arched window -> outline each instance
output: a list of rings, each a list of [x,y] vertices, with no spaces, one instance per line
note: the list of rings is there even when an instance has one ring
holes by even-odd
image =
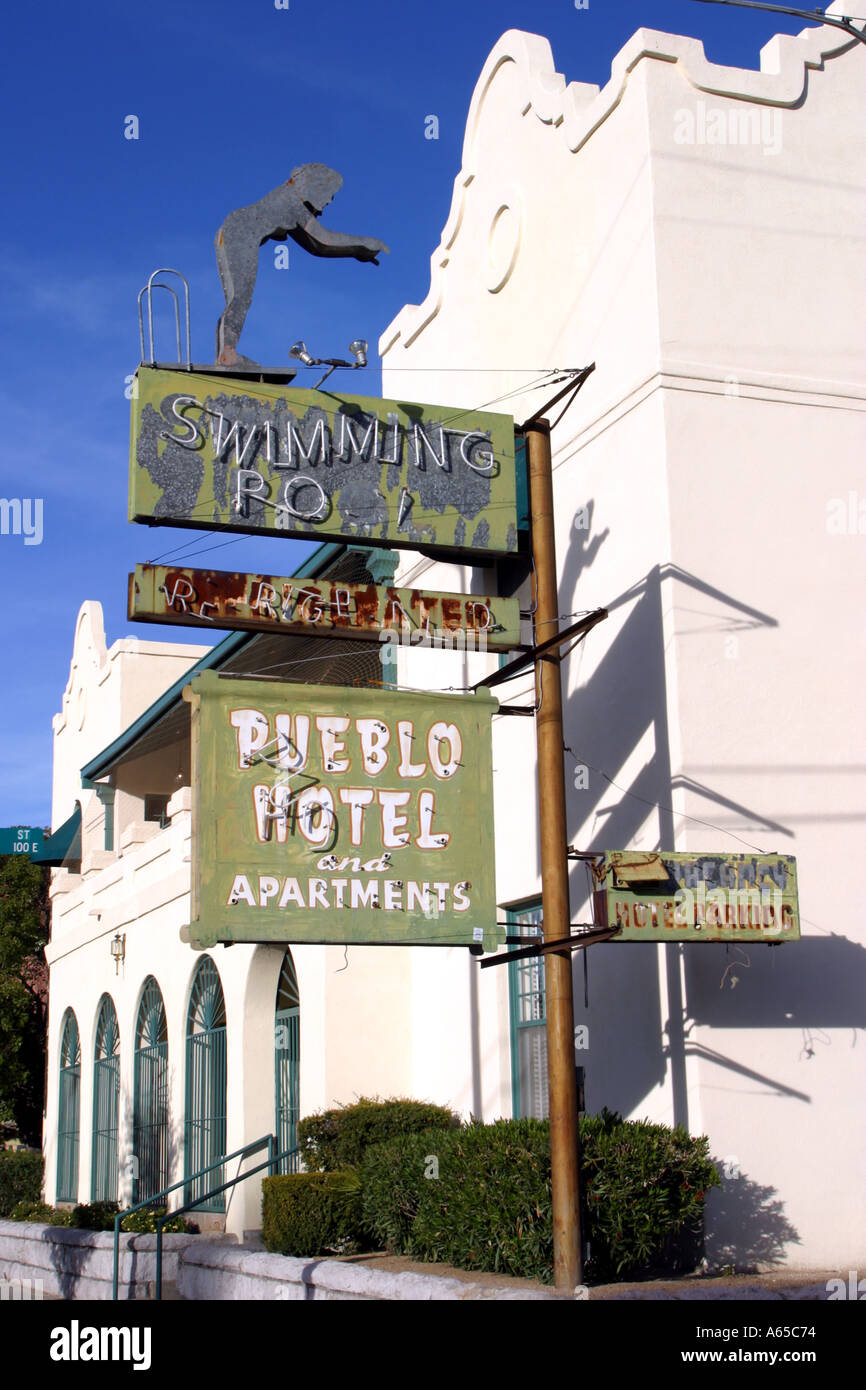
[[[186,1048],[185,1145],[185,1175],[188,1179],[226,1153],[226,1022],[224,996],[216,967],[208,955],[200,960],[194,977],[188,1010]],[[194,1200],[225,1180],[223,1168],[215,1168],[186,1186],[186,1201]],[[225,1211],[224,1192],[197,1208],[202,1211]]]
[[[104,994],[101,1001],[97,1021],[94,1056],[94,1077],[91,1176],[91,1200],[115,1202],[117,1198],[118,1176],[117,1153],[119,1096],[119,1036],[116,1012],[110,995]]]
[[[149,976],[145,982],[136,1022],[134,1068],[133,1129],[133,1202],[144,1201],[164,1190],[169,1184],[169,1103],[168,1036],[163,997],[154,976]]]
[[[298,985],[291,952],[287,950],[283,960],[277,990],[275,1018],[275,1064],[276,1132],[280,1152],[296,1148],[299,1113],[299,1055],[300,1049]],[[280,1160],[279,1171],[285,1173],[298,1171],[298,1159],[296,1155]]]
[[[67,1009],[63,1020],[61,1035],[58,1124],[57,1202],[77,1202],[78,1196],[81,1055],[77,1023],[73,1010]]]

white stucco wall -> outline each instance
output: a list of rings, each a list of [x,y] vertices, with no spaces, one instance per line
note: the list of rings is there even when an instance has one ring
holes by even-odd
[[[476,86],[450,215],[431,263],[431,290],[421,305],[405,307],[382,336],[385,394],[480,405],[537,378],[540,367],[598,365],[553,437],[561,614],[607,606],[611,615],[564,666],[565,741],[587,766],[589,786],[569,789],[569,833],[579,848],[767,849],[798,857],[803,940],[781,949],[607,945],[589,952],[589,1010],[576,964],[576,1021],[588,1023],[587,1101],[705,1131],[728,1176],[709,1206],[709,1256],[721,1263],[862,1264],[866,1135],[857,1102],[864,1089],[864,926],[855,912],[857,852],[864,816],[864,740],[859,704],[866,663],[852,623],[864,592],[864,543],[857,524],[864,452],[863,230],[866,225],[866,167],[856,139],[866,116],[862,47],[824,28],[769,43],[759,72],[714,68],[696,41],[640,30],[615,58],[606,88],[564,82],[543,39],[511,31],[495,47]],[[530,721],[501,719],[495,722],[497,885],[502,904],[533,895],[539,887]],[[481,1055],[503,1057],[501,977],[498,1007],[482,1012]],[[445,567],[402,555],[398,577],[443,588]],[[556,388],[522,390],[502,406],[525,420]],[[572,874],[573,921],[586,919],[583,871]],[[403,679],[433,682],[419,652]],[[508,698],[531,701],[531,682],[516,680]]]

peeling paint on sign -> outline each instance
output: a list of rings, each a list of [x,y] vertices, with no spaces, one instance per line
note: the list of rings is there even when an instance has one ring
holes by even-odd
[[[152,524],[245,532],[363,539],[367,542],[433,550],[507,554],[518,546],[513,418],[505,415],[260,384],[248,384],[199,374],[139,367],[132,402],[130,520]]]
[[[195,677],[183,693],[193,709],[192,921],[183,938],[200,950],[221,942],[339,943],[455,946],[477,944],[491,952],[505,936],[496,923],[492,793],[491,717],[499,705],[487,695],[455,696],[229,679],[210,672]]]
[[[370,639],[377,634],[393,632],[412,645],[450,645],[466,651],[510,651],[520,645],[519,601],[514,598],[453,594],[391,586],[205,570],[170,566],[138,565],[129,579],[129,619],[217,628]]]
[[[621,927],[616,941],[722,941],[743,944],[800,940],[796,859],[790,856],[771,854],[736,855],[661,851],[656,854],[604,852],[604,886],[594,894],[597,924]]]

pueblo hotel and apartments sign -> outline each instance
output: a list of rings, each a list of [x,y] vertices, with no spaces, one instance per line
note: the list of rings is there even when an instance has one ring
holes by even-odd
[[[223,678],[212,672],[196,676],[183,693],[192,707],[193,854],[191,922],[182,935],[200,950],[219,942],[282,942],[473,946],[492,952],[503,936],[496,923],[492,805],[491,717],[499,706],[487,693],[461,696]]]

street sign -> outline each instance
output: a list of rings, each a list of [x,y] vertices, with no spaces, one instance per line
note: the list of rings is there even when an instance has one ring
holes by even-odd
[[[0,855],[27,855],[32,857],[40,852],[43,846],[45,832],[42,828],[24,827],[14,827],[0,828]]]
[[[601,886],[594,894],[597,924],[621,927],[615,941],[721,941],[745,944],[763,941],[775,942],[800,940],[796,860],[791,856],[772,854],[735,855],[661,851],[654,853],[624,851],[604,852],[595,870]]]
[[[493,951],[505,932],[496,926],[492,808],[491,717],[499,706],[487,693],[465,696],[306,685],[225,678],[209,671],[194,678],[183,694],[192,706],[193,798],[191,922],[183,937],[200,950],[221,942],[339,943],[455,946],[476,944]]]
[[[128,618],[142,621],[369,640],[390,632],[407,645],[438,645],[485,651],[510,651],[520,645],[519,601],[515,598],[502,599],[489,596],[452,594],[379,585],[265,575],[211,571],[169,566],[137,565],[129,580]]]
[[[283,534],[313,538],[363,538],[366,543],[473,555],[477,564],[483,556],[503,555],[518,549],[513,417],[457,407],[426,405],[256,383],[141,366],[138,370],[132,398],[130,520],[151,524],[261,534]]]

